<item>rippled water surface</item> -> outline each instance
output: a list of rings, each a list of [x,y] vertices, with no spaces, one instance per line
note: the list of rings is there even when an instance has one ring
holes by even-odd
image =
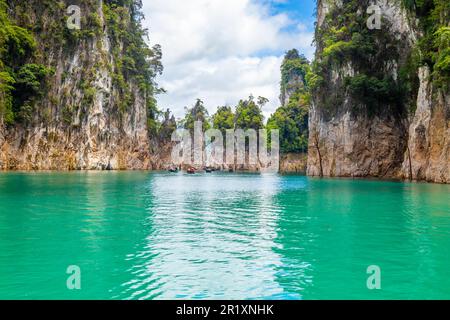
[[[354,180],[313,179],[297,176],[226,174],[194,175],[136,172],[104,173],[0,173],[0,299],[7,299],[237,299],[327,299],[331,298],[380,299],[450,298],[450,186]],[[81,268],[81,291],[68,291],[66,269],[71,264]],[[368,265],[377,265],[381,268],[382,290],[367,290]]]

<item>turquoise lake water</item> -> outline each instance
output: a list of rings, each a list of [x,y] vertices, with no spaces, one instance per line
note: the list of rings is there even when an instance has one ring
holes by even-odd
[[[195,175],[137,172],[90,172],[82,173],[0,173],[0,299],[450,299],[450,185],[335,179],[316,179],[298,176],[235,174],[201,174]],[[381,290],[367,289],[367,268],[373,264],[381,269]],[[69,276],[66,271],[73,264],[81,269],[81,290],[69,290],[66,283]]]

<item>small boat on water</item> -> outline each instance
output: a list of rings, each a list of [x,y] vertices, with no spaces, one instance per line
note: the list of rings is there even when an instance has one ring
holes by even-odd
[[[189,169],[188,167],[187,173],[190,174],[195,174],[196,172],[195,168],[191,167]]]
[[[170,168],[169,167],[169,172],[173,173],[177,173],[178,172],[178,168],[174,167]]]
[[[205,167],[205,172],[208,173],[212,173],[214,170],[211,168],[207,167],[206,169]]]

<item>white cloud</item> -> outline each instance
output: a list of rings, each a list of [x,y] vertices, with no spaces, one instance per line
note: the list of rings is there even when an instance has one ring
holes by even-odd
[[[311,45],[313,34],[301,21],[293,21],[285,14],[271,15],[266,0],[259,3],[249,0],[144,0],[145,26],[149,29],[151,44],[159,43],[162,47],[165,72],[157,81],[169,92],[158,98],[161,108],[171,108],[179,118],[184,115],[184,106],[191,106],[197,98],[201,98],[212,114],[217,106],[226,104],[234,105],[242,98],[246,98],[249,94],[265,96],[271,101],[264,109],[266,116],[273,112],[279,104],[278,98],[279,94],[280,68],[283,52],[295,47],[311,59],[313,52]]]

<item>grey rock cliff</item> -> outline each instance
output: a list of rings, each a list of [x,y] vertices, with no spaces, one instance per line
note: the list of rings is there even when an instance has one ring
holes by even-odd
[[[92,9],[98,16],[104,31],[87,39],[79,40],[69,49],[56,45],[51,48],[51,52],[45,52],[48,65],[54,66],[55,74],[52,78],[49,92],[39,102],[31,125],[8,127],[2,125],[0,129],[0,169],[13,170],[69,170],[84,169],[91,170],[114,169],[147,169],[150,165],[149,142],[147,123],[146,98],[140,91],[137,84],[131,79],[126,80],[132,94],[132,98],[125,112],[119,112],[120,97],[118,93],[121,89],[114,83],[112,66],[118,57],[113,54],[110,34],[104,15],[101,0]],[[86,92],[81,87],[88,81],[94,93],[88,102]],[[28,14],[33,22],[39,18],[33,10],[34,4],[30,4]],[[48,19],[57,19],[49,13]]]
[[[429,70],[425,67],[419,68],[419,91],[417,97],[417,109],[398,116],[388,112],[381,112],[369,116],[366,112],[356,111],[354,102],[340,85],[348,75],[353,75],[356,71],[351,63],[337,69],[329,71],[331,91],[318,93],[314,96],[310,111],[309,124],[310,130],[307,174],[312,176],[351,177],[372,177],[410,179],[444,183],[450,183],[449,141],[450,137],[450,102],[449,95],[433,88],[429,80]],[[416,27],[414,19],[410,19],[398,1],[381,0],[373,2],[381,7],[387,27],[383,31],[400,40],[398,49],[402,53],[398,59],[392,59],[385,68],[396,79],[403,55],[413,47],[420,35]],[[342,1],[318,1],[318,28],[321,28],[327,14],[333,5],[342,6]],[[331,96],[341,94],[342,98],[335,101],[335,112],[327,112],[322,104],[321,97],[325,95]],[[319,47],[315,58],[322,59],[322,53]],[[409,106],[404,107],[409,110]]]

